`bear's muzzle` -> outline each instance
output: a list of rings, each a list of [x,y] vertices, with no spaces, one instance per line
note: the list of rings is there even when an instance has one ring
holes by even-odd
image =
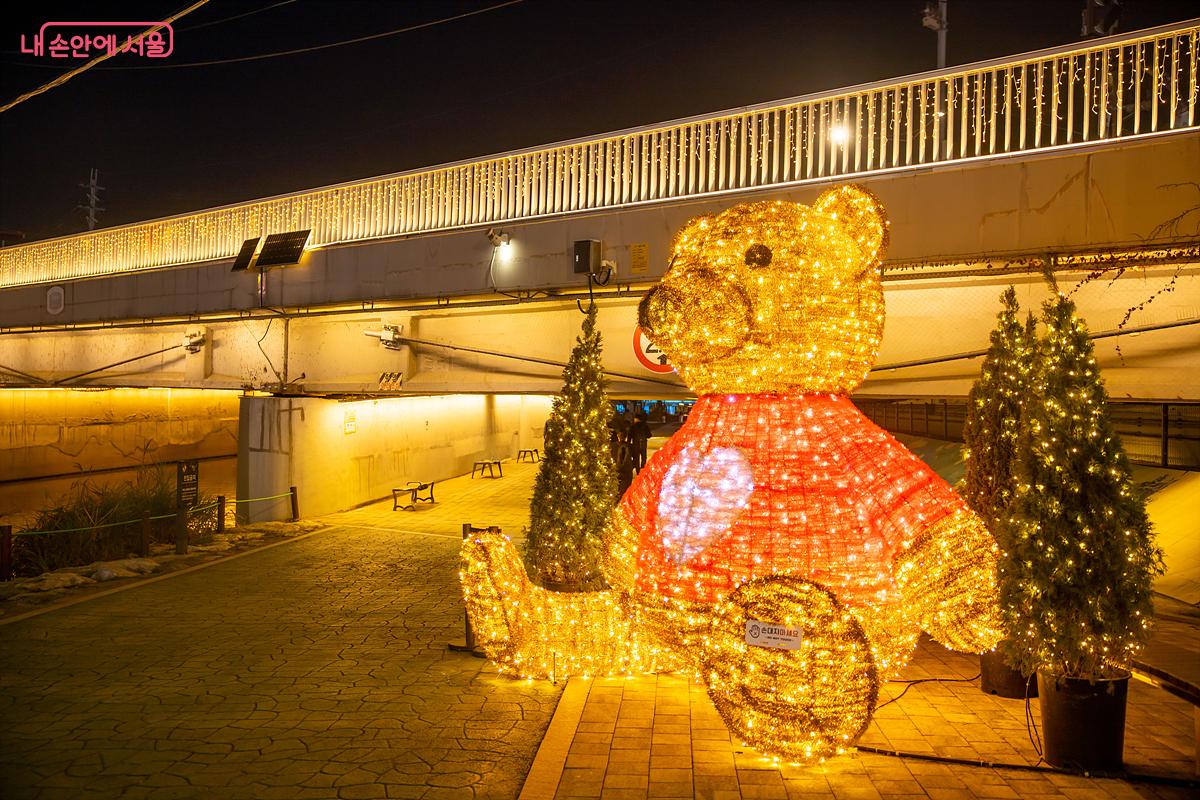
[[[744,289],[727,278],[708,268],[698,268],[679,273],[672,273],[643,297],[638,308],[639,323],[646,335],[677,364],[704,363],[727,356],[741,348],[749,340],[754,319],[750,300]]]

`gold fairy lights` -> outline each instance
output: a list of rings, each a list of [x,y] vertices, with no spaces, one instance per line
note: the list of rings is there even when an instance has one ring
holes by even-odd
[[[895,676],[908,660],[922,628],[949,645],[979,652],[998,640],[994,574],[995,542],[957,495],[915,456],[860,414],[845,395],[860,383],[875,361],[884,322],[879,262],[887,242],[887,222],[877,198],[857,186],[842,186],[824,193],[812,207],[780,202],[746,204],[689,222],[676,238],[672,268],[639,308],[644,328],[700,396],[683,428],[659,450],[622,499],[606,530],[604,568],[610,591],[559,595],[531,585],[502,534],[483,534],[463,547],[463,585],[469,611],[486,650],[505,669],[527,676],[640,672],[683,668],[705,683],[717,709],[733,732],[770,755],[805,761],[828,757],[852,745],[873,714],[879,681]],[[794,648],[764,647],[749,641],[750,625],[761,623],[795,631]]]
[[[1046,334],[1040,343],[1037,377],[1041,390],[1038,400],[1028,403],[1019,446],[1016,497],[1008,509],[1002,530],[1009,544],[1002,558],[1004,580],[1000,587],[1007,637],[1003,648],[1026,674],[1040,668],[1071,677],[1095,679],[1124,675],[1149,633],[1152,614],[1152,577],[1162,572],[1162,552],[1155,546],[1143,499],[1134,486],[1128,459],[1106,412],[1107,398],[1086,327],[1068,298],[1061,295],[1045,304]]]
[[[684,382],[699,394],[777,391],[846,393],[862,382],[875,359],[883,332],[883,297],[878,264],[887,243],[887,224],[877,200],[867,192],[834,190],[822,195],[812,209],[783,201],[738,205],[718,215],[694,218],[674,237],[672,267],[659,285],[646,296],[639,309],[642,326],[671,359]]]

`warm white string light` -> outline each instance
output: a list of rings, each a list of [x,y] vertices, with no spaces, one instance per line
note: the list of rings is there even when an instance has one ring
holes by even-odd
[[[558,595],[530,583],[511,543],[497,531],[477,535],[463,546],[462,582],[467,605],[482,646],[503,669],[525,676],[589,674],[683,668],[703,681],[732,732],[769,754],[797,760],[820,759],[848,748],[872,717],[880,680],[896,674],[907,660],[921,628],[951,647],[979,652],[998,640],[998,610],[995,603],[995,542],[958,496],[919,459],[857,411],[846,395],[863,380],[876,358],[884,319],[879,263],[887,243],[887,222],[877,198],[857,186],[842,186],[824,193],[811,207],[782,202],[749,203],[689,222],[674,240],[672,268],[639,308],[643,327],[700,396],[683,428],[656,453],[622,499],[607,530],[604,569],[610,591]],[[761,647],[752,637],[766,625],[788,633],[781,647]]]

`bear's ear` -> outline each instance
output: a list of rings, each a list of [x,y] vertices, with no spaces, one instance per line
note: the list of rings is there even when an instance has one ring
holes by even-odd
[[[847,184],[830,189],[821,194],[813,205],[813,209],[836,218],[857,242],[866,257],[876,264],[882,260],[888,244],[888,221],[882,205],[874,194],[857,184]]]
[[[682,255],[682,250],[694,249],[699,247],[708,239],[709,232],[712,228],[714,219],[713,215],[699,215],[690,219],[674,236],[671,243],[670,253],[672,258]]]

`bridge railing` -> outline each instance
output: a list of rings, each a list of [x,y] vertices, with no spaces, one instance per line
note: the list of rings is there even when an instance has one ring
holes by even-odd
[[[1007,58],[573,141],[18,246],[0,249],[0,287],[121,273],[233,257],[245,239],[275,232],[312,228],[311,246],[505,223],[555,215],[914,168],[925,165],[1004,156],[1177,131],[1197,127],[1199,23],[1190,22]]]

